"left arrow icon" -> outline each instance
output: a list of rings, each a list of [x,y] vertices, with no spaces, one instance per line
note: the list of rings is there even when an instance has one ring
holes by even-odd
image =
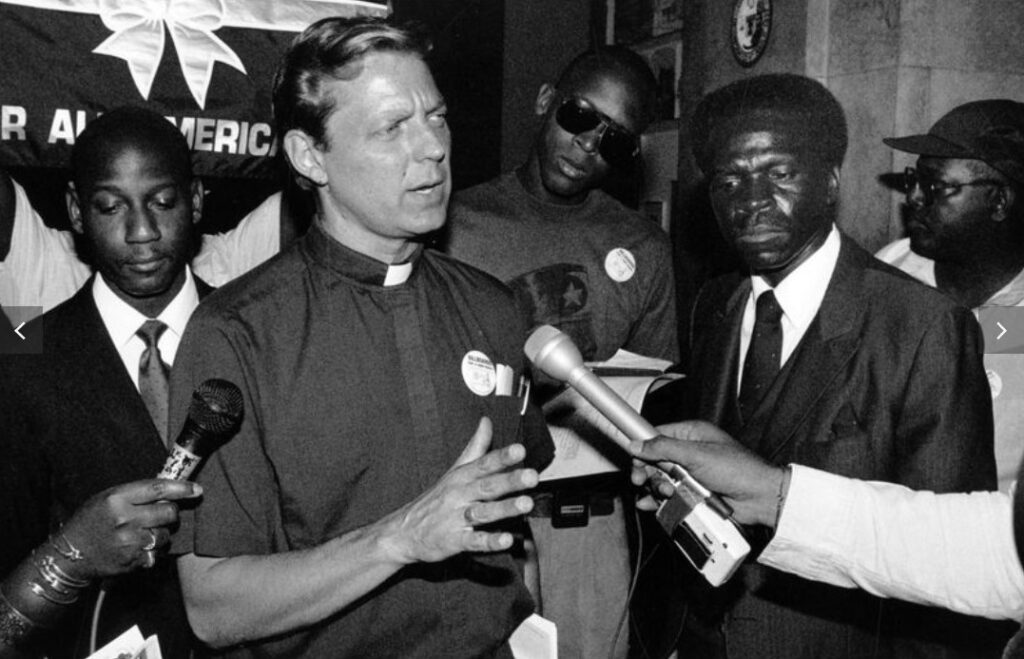
[[[18,326],[18,327],[14,329],[15,334],[22,340],[24,340],[27,338],[19,331],[25,326],[26,322],[21,322]]]

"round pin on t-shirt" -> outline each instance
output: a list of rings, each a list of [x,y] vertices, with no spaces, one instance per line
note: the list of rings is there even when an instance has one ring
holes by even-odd
[[[464,381],[469,389],[474,393],[480,396],[490,395],[494,390],[496,385],[496,371],[493,363],[486,354],[477,350],[471,350],[464,355],[461,366],[461,370]]]
[[[623,283],[631,279],[634,275],[636,271],[636,261],[634,256],[629,250],[620,247],[610,250],[606,256],[604,263],[605,271],[612,280],[619,283]]]

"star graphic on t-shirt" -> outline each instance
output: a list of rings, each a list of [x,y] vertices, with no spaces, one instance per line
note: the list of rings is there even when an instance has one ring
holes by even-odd
[[[566,308],[580,309],[583,305],[583,297],[584,289],[572,281],[569,281],[562,295],[564,302]]]

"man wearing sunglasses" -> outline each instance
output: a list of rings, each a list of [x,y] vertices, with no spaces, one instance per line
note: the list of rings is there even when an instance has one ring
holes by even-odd
[[[639,156],[640,136],[651,118],[656,82],[644,59],[624,47],[609,47],[580,54],[563,70],[556,84],[542,84],[532,109],[541,122],[525,164],[493,180],[454,194],[443,244],[448,253],[494,275],[513,288],[530,325],[553,324],[568,334],[589,361],[606,361],[620,349],[673,361],[678,358],[673,272],[668,238],[659,227],[599,189],[614,176],[628,174]],[[618,657],[624,656],[629,635],[625,614],[630,570],[621,495],[629,485],[624,473],[545,481],[537,499],[551,501],[536,506],[542,516],[531,519],[538,550],[543,613],[557,624],[560,657],[608,657],[613,645]],[[562,501],[583,509],[583,528],[566,528],[560,513]]]
[[[918,155],[916,165],[905,170],[907,236],[885,247],[876,256],[980,313],[982,308],[1024,306],[1024,207],[1021,196],[1024,191],[1024,104],[1008,100],[980,100],[958,106],[939,119],[926,134],[883,140],[895,150]],[[1016,354],[985,354],[985,365],[992,392],[995,432],[996,461],[1000,490],[1005,491],[1014,478],[1024,450],[1024,356]]]

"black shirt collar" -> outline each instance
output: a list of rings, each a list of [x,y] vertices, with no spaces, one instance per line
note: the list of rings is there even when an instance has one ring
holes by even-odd
[[[306,248],[314,260],[331,270],[360,283],[377,286],[383,286],[389,270],[400,266],[388,264],[351,249],[328,235],[314,222],[308,231],[304,240]],[[407,261],[415,267],[423,251],[423,245],[420,243]]]

